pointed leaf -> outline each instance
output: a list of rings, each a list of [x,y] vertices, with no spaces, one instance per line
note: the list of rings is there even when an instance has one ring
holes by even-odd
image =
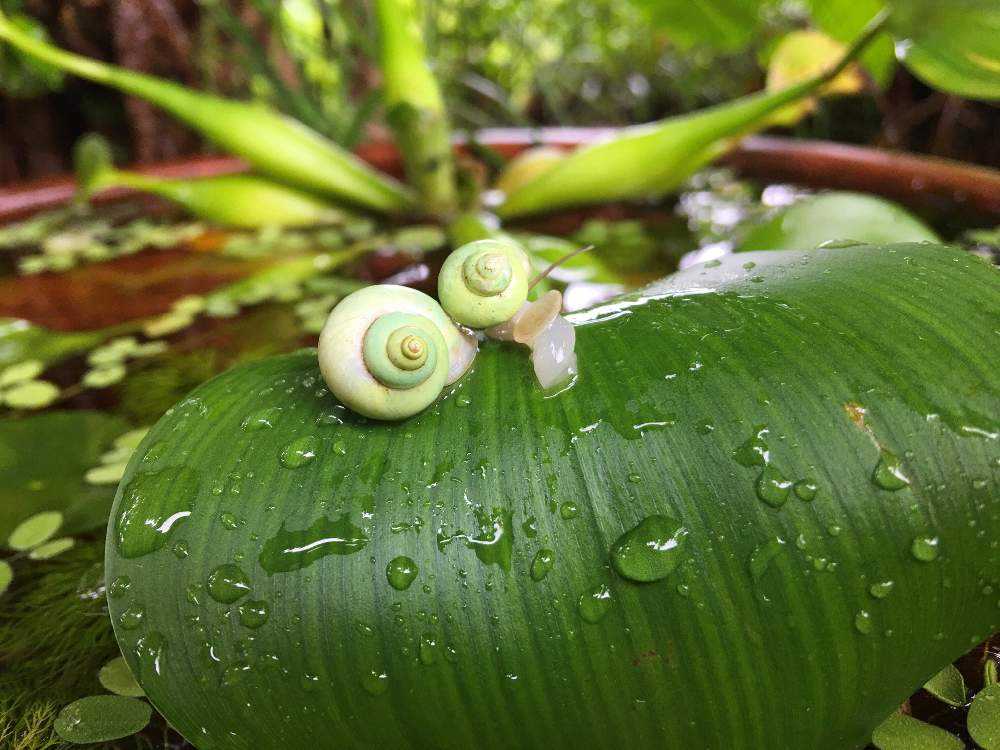
[[[964,679],[960,671],[953,665],[948,665],[924,685],[924,689],[951,706],[958,707],[963,706],[966,701],[966,689]]]
[[[893,715],[877,728],[873,735],[872,742],[880,750],[965,750],[964,743],[956,737],[948,732],[907,715],[897,713]]]

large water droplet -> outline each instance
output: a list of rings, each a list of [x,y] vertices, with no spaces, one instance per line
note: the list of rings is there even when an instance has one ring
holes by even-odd
[[[894,586],[894,582],[890,580],[873,583],[869,588],[869,592],[873,598],[883,599],[889,596]]]
[[[142,624],[145,614],[144,608],[137,604],[132,604],[120,613],[118,620],[119,627],[124,630],[133,630],[138,628]]]
[[[218,602],[226,604],[233,603],[249,593],[251,589],[249,579],[242,569],[234,564],[224,564],[214,569],[209,575],[207,581],[207,589],[210,596]]]
[[[772,561],[781,551],[785,544],[784,539],[777,537],[755,547],[750,556],[748,563],[751,576],[754,581],[759,581],[763,576]]]
[[[769,431],[766,426],[760,425],[755,427],[754,434],[744,443],[733,451],[733,458],[742,465],[749,468],[767,465],[769,461],[769,451],[765,439]]]
[[[809,502],[815,499],[818,489],[817,484],[812,480],[807,478],[797,481],[793,486],[793,490],[797,497],[804,501]]]
[[[388,689],[388,676],[386,672],[380,669],[373,669],[363,674],[361,680],[362,685],[366,692],[372,695],[380,695],[385,693]]]
[[[346,513],[336,521],[321,516],[309,528],[294,531],[286,529],[283,525],[277,534],[266,541],[259,556],[260,565],[270,574],[299,570],[328,555],[348,555],[360,551],[370,542],[363,530],[352,523]]]
[[[937,559],[939,552],[939,539],[935,536],[923,536],[914,539],[911,546],[911,553],[914,558],[922,562],[931,562]]]
[[[878,462],[871,478],[877,486],[888,491],[896,491],[904,488],[909,485],[909,480],[903,471],[903,467],[899,458],[890,452],[882,450]]]
[[[304,466],[315,458],[320,448],[320,443],[319,439],[312,435],[307,435],[295,439],[284,448],[280,455],[280,460],[283,465],[288,468],[298,468]]]
[[[870,613],[865,610],[861,610],[856,614],[854,622],[855,628],[860,634],[869,635],[873,632],[874,626]]]
[[[408,589],[418,575],[418,568],[415,562],[410,558],[406,556],[399,556],[392,559],[387,565],[386,574],[389,584],[395,589],[401,591]]]
[[[138,678],[153,676],[158,676],[162,674],[164,656],[167,648],[167,642],[163,635],[157,631],[153,631],[137,639],[135,647],[135,652],[138,662]]]
[[[530,576],[535,582],[543,580],[554,566],[554,551],[542,548],[537,551],[532,561],[530,568]]]
[[[559,509],[560,517],[565,520],[569,520],[576,517],[579,513],[579,509],[576,503],[571,501],[566,501],[561,504]]]
[[[783,506],[787,500],[792,483],[778,470],[773,466],[769,465],[764,467],[756,482],[756,493],[758,498],[770,506],[776,508]]]
[[[197,472],[185,467],[163,469],[156,472],[139,472],[124,489],[115,523],[115,534],[116,546],[120,555],[126,559],[136,558],[156,551],[162,548],[177,525],[191,515],[200,484]]]
[[[264,600],[251,600],[239,606],[239,618],[242,625],[250,629],[256,629],[262,627],[269,620],[269,605]]]
[[[610,610],[612,601],[611,592],[607,585],[602,584],[581,595],[578,604],[578,609],[581,617],[585,622],[593,624],[602,620]]]
[[[671,574],[681,561],[680,551],[688,532],[678,521],[663,515],[652,515],[647,517],[634,527],[620,536],[611,549],[611,560],[617,572],[622,576],[631,580],[641,582],[651,582],[661,580]]]

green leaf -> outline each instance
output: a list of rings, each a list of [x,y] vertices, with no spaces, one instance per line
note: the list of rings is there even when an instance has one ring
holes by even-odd
[[[895,0],[891,26],[897,39],[896,48],[900,60],[919,77],[935,88],[969,98],[991,100],[1000,99],[1000,4],[993,0]]]
[[[5,560],[0,560],[0,596],[6,592],[13,580],[14,576],[13,570],[9,563]]]
[[[735,51],[748,45],[760,29],[763,7],[775,4],[762,0],[635,0],[637,5],[646,11],[654,28],[665,32],[670,41],[683,49],[698,45],[724,51]]]
[[[100,458],[115,437],[126,431],[128,426],[121,419],[97,412],[75,411],[71,412],[51,412],[15,420],[0,420],[0,540],[6,540],[19,523],[42,511],[57,511],[65,517],[62,532],[70,534],[105,526],[114,488],[89,485],[84,478],[86,472],[100,462]]]
[[[948,732],[907,715],[896,713],[877,728],[872,737],[873,744],[880,750],[965,750],[964,742]]]
[[[75,544],[75,540],[71,537],[62,537],[44,543],[32,549],[29,554],[29,558],[33,560],[47,560],[55,557],[72,548]]]
[[[879,13],[885,5],[884,0],[807,0],[813,22],[823,31],[835,39],[845,43],[853,41],[863,30],[869,21]],[[896,63],[893,41],[888,34],[882,34],[860,55],[860,61],[880,86],[885,86],[890,82]]]
[[[145,693],[135,680],[123,657],[117,657],[102,667],[98,675],[101,685],[110,692],[123,696],[136,698],[143,697]]]
[[[997,270],[973,256],[942,246],[905,245],[741,254],[713,268],[694,267],[646,291],[570,317],[576,326],[579,379],[558,395],[541,392],[523,347],[484,341],[471,372],[430,409],[400,424],[362,420],[338,405],[323,385],[314,349],[240,366],[199,387],[151,429],[129,464],[113,512],[107,578],[130,581],[108,604],[123,656],[165,719],[201,748],[312,747],[318,736],[337,747],[508,748],[517,747],[858,748],[918,684],[989,635],[997,619],[996,596],[983,596],[983,582],[1000,578],[1000,560],[989,547],[1000,531],[995,478],[1000,412],[993,348],[1000,298]],[[652,515],[665,518],[623,540],[653,541],[677,554],[638,564],[618,541]],[[418,577],[401,591],[387,579],[391,561],[406,556]],[[291,469],[281,455],[307,438],[316,457]],[[914,538],[934,538],[934,556],[913,556]],[[777,538],[786,539],[765,564],[753,551]],[[894,581],[890,595],[877,599],[868,589],[874,581]],[[880,464],[907,482],[887,489]]]
[[[57,511],[46,511],[32,516],[21,522],[10,534],[7,540],[8,547],[16,551],[22,551],[29,550],[49,540],[63,524],[63,514]]]
[[[985,750],[1000,750],[1000,685],[994,684],[987,686],[977,694],[970,707],[967,719],[967,727],[970,734],[977,744]]]
[[[54,724],[55,733],[65,741],[75,744],[86,744],[120,739],[134,734],[142,730],[148,724],[151,717],[151,708],[147,703],[127,697],[102,695],[83,698],[72,703],[61,710]]]
[[[0,45],[0,90],[11,97],[36,97],[61,88],[63,81],[63,75],[57,68]],[[19,13],[10,15],[10,21],[22,34],[40,41],[49,41],[49,36],[44,26],[29,16]]]
[[[940,241],[935,232],[900,206],[882,199],[857,193],[831,192],[808,198],[783,210],[766,222],[750,230],[737,250],[807,249],[816,247],[825,242],[850,241],[865,243]]]
[[[961,672],[953,665],[948,665],[924,685],[924,689],[944,702],[955,707],[962,707],[966,701],[966,686]]]

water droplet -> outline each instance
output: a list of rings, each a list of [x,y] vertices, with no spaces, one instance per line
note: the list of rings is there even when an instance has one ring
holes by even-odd
[[[869,635],[873,632],[874,626],[870,613],[865,610],[861,610],[856,614],[854,622],[855,628],[860,634]]]
[[[269,605],[264,600],[251,600],[239,606],[239,618],[242,625],[250,629],[256,629],[261,627],[269,620]]]
[[[873,598],[883,599],[889,596],[894,586],[894,582],[890,580],[873,583],[869,588],[869,592]]]
[[[538,530],[537,525],[537,520],[535,516],[531,515],[524,520],[521,525],[522,530],[528,538],[536,538]]]
[[[581,596],[578,603],[578,609],[581,617],[585,622],[593,624],[602,620],[610,610],[612,601],[610,590],[607,585],[602,584]]]
[[[125,575],[120,575],[113,579],[107,589],[109,597],[113,599],[119,598],[129,591],[131,585],[131,581],[129,577]]]
[[[294,440],[285,447],[280,454],[280,460],[283,465],[288,468],[299,468],[305,465],[314,459],[319,450],[320,442],[314,435],[305,435]]]
[[[640,582],[651,582],[661,580],[671,574],[680,562],[680,550],[688,532],[678,521],[663,515],[652,515],[647,517],[634,527],[621,535],[611,549],[611,560],[617,572],[625,578]]]
[[[530,568],[530,577],[537,582],[543,580],[554,566],[554,551],[544,548],[537,551],[532,561]]]
[[[418,568],[415,562],[410,558],[406,556],[397,556],[388,563],[386,570],[387,579],[390,585],[395,589],[401,591],[408,589],[418,575]]]
[[[882,450],[877,464],[872,476],[872,480],[878,487],[890,491],[897,491],[909,485],[909,480],[903,471],[902,465],[899,458],[886,450]]]
[[[121,629],[126,630],[134,630],[141,626],[144,619],[145,612],[143,607],[136,604],[132,604],[120,613],[118,623]]]
[[[748,563],[751,576],[754,581],[758,581],[763,577],[771,562],[782,550],[785,544],[785,540],[779,537],[775,538],[759,545],[751,552]]]
[[[559,509],[560,517],[565,520],[569,520],[576,517],[579,513],[579,509],[575,502],[567,501],[561,504]]]
[[[743,466],[750,468],[758,466],[763,466],[769,463],[769,450],[765,440],[769,431],[766,426],[758,425],[755,429],[754,434],[744,443],[733,451],[733,456],[736,461]]]
[[[813,500],[816,496],[818,488],[816,483],[812,480],[807,478],[797,481],[793,486],[793,490],[797,497],[802,500],[808,502]]]
[[[332,448],[333,452],[337,455],[342,456],[347,456],[347,449],[346,444],[344,440],[339,439],[334,442]]]
[[[207,589],[210,596],[218,602],[226,604],[233,603],[249,593],[251,589],[249,580],[243,570],[234,564],[224,564],[214,569],[209,575],[207,581]]]
[[[366,692],[372,695],[380,695],[385,693],[388,689],[388,675],[383,670],[377,669],[373,669],[363,674],[361,681],[362,685]]]
[[[220,519],[222,526],[228,530],[236,530],[240,525],[240,520],[236,515],[227,511],[220,514]]]
[[[785,478],[775,467],[767,464],[762,471],[756,482],[756,493],[759,499],[774,508],[779,508],[784,505],[787,500],[792,483]]]
[[[227,666],[224,670],[221,682],[224,687],[230,687],[241,684],[245,676],[251,669],[250,665],[243,661],[239,661]]]
[[[923,562],[931,562],[937,559],[939,552],[939,541],[938,537],[925,536],[915,538],[912,543],[911,548],[911,554],[917,560]]]
[[[137,558],[161,549],[166,543],[172,531],[191,514],[200,483],[197,473],[185,467],[181,467],[152,472],[140,472],[125,486],[115,523],[115,541],[120,555],[128,559]],[[181,505],[164,506],[163,498],[184,498]]]
[[[420,640],[418,652],[421,663],[427,666],[432,665],[436,660],[436,639],[431,635],[425,634]]]
[[[138,672],[137,677],[141,683],[141,677],[150,676],[159,676],[162,672],[164,655],[167,649],[167,643],[165,637],[159,631],[153,631],[137,639],[134,651],[138,661]]]
[[[186,559],[190,553],[189,546],[187,542],[183,540],[178,540],[171,548],[174,555],[180,560]]]
[[[260,565],[270,574],[299,570],[328,555],[349,555],[361,550],[370,542],[363,530],[352,523],[346,513],[335,521],[321,516],[308,528],[295,531],[287,530],[284,526],[271,538],[266,541],[259,556]]]
[[[281,411],[280,407],[272,407],[260,410],[246,417],[242,423],[242,429],[248,431],[254,431],[271,428],[275,422]]]

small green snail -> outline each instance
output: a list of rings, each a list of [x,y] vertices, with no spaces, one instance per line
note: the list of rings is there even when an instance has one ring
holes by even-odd
[[[575,329],[561,315],[562,295],[552,290],[534,302],[528,302],[530,258],[515,242],[499,238],[473,241],[454,251],[445,261],[439,279],[440,304],[422,292],[406,287],[385,284],[367,287],[348,295],[333,309],[321,333],[318,354],[322,374],[333,395],[355,412],[379,420],[398,420],[417,414],[435,401],[446,385],[453,383],[468,370],[478,350],[478,339],[468,328],[485,329],[485,336],[527,345],[539,383],[546,389],[570,379],[576,372]]]
[[[457,322],[475,329],[483,329],[498,325],[511,318],[527,300],[532,263],[526,252],[513,241],[502,239],[484,239],[465,244],[450,254],[441,268],[438,283],[438,296],[445,311]]]
[[[400,420],[420,412],[436,400],[445,386],[457,380],[470,367],[478,348],[477,339],[457,326],[431,297],[411,288],[392,285],[376,285],[359,290],[345,297],[332,311],[321,333],[319,344],[319,365],[326,383],[340,401],[359,414],[381,420]]]

